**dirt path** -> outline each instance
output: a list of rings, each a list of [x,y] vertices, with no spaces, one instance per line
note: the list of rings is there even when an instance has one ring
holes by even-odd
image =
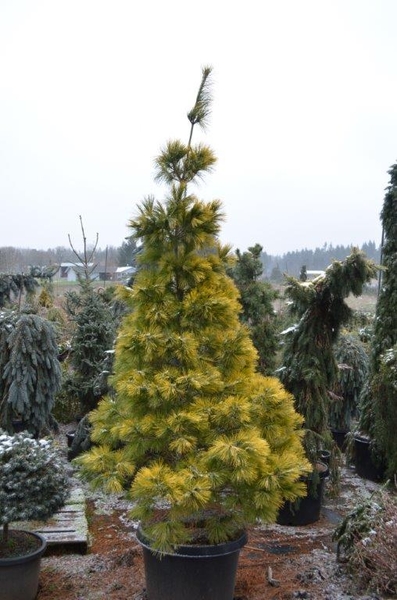
[[[336,521],[362,498],[370,495],[377,485],[356,477],[352,469],[343,469],[342,490],[337,500],[325,497],[323,514],[318,522],[313,525],[301,527],[291,527],[276,525],[250,529],[248,543],[241,552],[235,591],[235,600],[286,600],[296,598],[316,600],[368,600],[382,597],[361,592],[346,572],[345,567],[336,561],[335,543],[331,540]],[[145,587],[141,550],[135,538],[136,524],[128,519],[129,504],[120,497],[111,497],[99,494],[93,494],[87,490],[87,513],[90,535],[89,553],[85,555],[66,554],[43,557],[38,600],[146,600]]]

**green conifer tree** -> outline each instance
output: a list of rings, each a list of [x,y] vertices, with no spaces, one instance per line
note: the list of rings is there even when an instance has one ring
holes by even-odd
[[[300,274],[299,278],[301,282],[303,282],[307,281],[308,278],[307,273],[307,269],[306,265],[304,265],[301,267]]]
[[[381,355],[397,343],[397,162],[388,172],[390,176],[390,182],[385,195],[381,216],[383,232],[382,261],[382,269],[380,276],[382,282],[376,308],[376,314],[372,341],[371,362],[371,369],[374,373],[379,368]]]
[[[238,291],[226,272],[230,250],[220,244],[218,237],[222,216],[221,203],[217,200],[205,203],[190,192],[190,185],[215,165],[215,157],[210,147],[191,144],[194,125],[204,125],[209,112],[211,68],[205,68],[194,108],[188,114],[191,127],[189,142],[169,141],[156,161],[157,179],[169,184],[169,192],[163,204],[147,197],[130,225],[136,239],[143,242],[139,268],[133,289],[123,288],[122,293],[131,310],[122,323],[116,346],[114,384],[115,397],[103,399],[92,415],[94,448],[77,460],[92,482],[114,492],[127,488],[136,505],[133,515],[141,520],[142,528],[156,550],[167,551],[182,543],[192,541],[199,528],[202,538],[214,543],[231,539],[248,523],[258,518],[273,522],[284,499],[294,499],[304,491],[298,478],[309,469],[301,443],[301,419],[294,410],[292,398],[275,378],[265,378],[255,371],[257,357],[246,326],[239,321]]]
[[[38,283],[34,276],[31,274],[25,274],[21,273],[13,274],[0,273],[0,309],[8,305],[18,302],[19,306],[21,305],[21,299],[23,294],[25,293],[29,301],[32,299],[35,293]]]
[[[121,246],[117,249],[117,262],[120,267],[127,266],[135,266],[136,261],[136,257],[139,252],[139,248],[138,248],[135,240],[128,237],[123,241]]]
[[[71,354],[69,362],[70,370],[64,382],[64,392],[79,400],[82,414],[85,414],[96,407],[102,394],[100,389],[96,386],[96,382],[102,371],[106,351],[112,350],[116,331],[117,321],[113,312],[111,300],[108,300],[106,295],[95,289],[90,279],[79,278],[80,292],[68,292],[67,297],[67,309],[74,325],[74,330],[71,342]]]
[[[385,468],[385,477],[395,483],[397,479],[397,442],[396,438],[397,424],[397,402],[396,398],[397,382],[397,343],[394,347],[387,350],[381,356],[379,367],[379,371],[374,374],[371,380],[370,392],[374,400],[374,422],[373,431],[374,439],[373,458],[376,464],[380,462]]]
[[[0,405],[1,425],[5,429],[12,432],[12,420],[18,417],[22,420],[26,429],[36,436],[40,435],[46,427],[50,427],[54,425],[51,415],[56,393],[59,391],[61,383],[61,372],[58,360],[58,349],[55,331],[51,323],[37,314],[23,314],[17,315],[10,315],[0,323],[2,331],[1,338],[3,358],[0,363],[2,384],[0,388],[1,392]]]
[[[383,242],[381,252],[382,269],[380,274],[381,282],[371,341],[370,366],[368,380],[360,399],[361,412],[359,422],[359,430],[369,435],[372,441],[374,460],[380,462],[385,460],[387,476],[395,477],[397,473],[397,440],[395,427],[397,420],[397,397],[393,388],[395,365],[395,350],[397,343],[397,162],[389,169],[390,182],[387,188],[381,213],[381,218],[383,233]]]
[[[334,347],[334,354],[337,365],[337,373],[335,383],[332,390],[330,408],[330,427],[335,430],[346,432],[350,431],[352,419],[357,418],[357,413],[360,394],[368,376],[369,362],[369,356],[366,348],[364,344],[357,336],[350,333],[342,332]]]
[[[277,319],[273,304],[274,300],[278,297],[278,292],[267,282],[260,279],[263,272],[263,265],[261,259],[262,246],[257,244],[243,253],[236,251],[237,258],[236,263],[230,271],[232,277],[240,293],[240,300],[242,307],[241,320],[249,327],[253,343],[258,353],[258,369],[264,374],[270,375],[274,373],[276,362],[276,353],[279,346],[277,331]]]
[[[373,262],[367,259],[363,253],[356,248],[344,261],[335,261],[326,270],[325,274],[311,281],[302,282],[289,276],[285,294],[292,302],[290,306],[291,313],[299,318],[298,322],[286,331],[283,358],[283,366],[280,370],[280,378],[288,390],[293,394],[298,412],[303,416],[306,430],[305,443],[307,454],[311,461],[315,461],[319,450],[329,439],[329,411],[330,399],[329,392],[333,387],[337,378],[337,367],[333,347],[338,337],[341,327],[348,322],[352,312],[344,300],[351,294],[358,296],[362,294],[363,286],[376,276],[376,268]]]

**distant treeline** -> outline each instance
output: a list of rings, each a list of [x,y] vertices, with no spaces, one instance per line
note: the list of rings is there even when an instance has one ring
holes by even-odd
[[[76,262],[76,257],[71,248],[65,247],[57,247],[53,249],[43,250],[39,250],[26,248],[0,247],[0,273],[20,273],[27,272],[30,266],[44,267],[50,265],[59,265],[64,262]],[[105,249],[98,248],[95,253],[95,262],[103,265],[106,261],[109,266],[117,266],[120,252],[120,248],[109,247]]]
[[[29,272],[31,266],[38,267],[46,267],[50,265],[60,265],[66,262],[74,263],[79,262],[72,247],[59,246],[55,248],[45,250],[41,250],[26,248],[4,247],[0,247],[0,273],[11,273],[9,274]],[[112,268],[119,266],[125,266],[134,264],[137,251],[137,246],[134,240],[128,238],[123,241],[119,247],[111,246],[104,248],[87,246],[88,254],[93,250],[93,262],[102,267],[106,266]],[[83,252],[78,250],[79,256],[83,256]]]
[[[323,248],[317,248],[313,250],[306,249],[289,252],[280,256],[272,256],[263,251],[261,256],[264,267],[264,273],[265,278],[276,281],[280,281],[285,273],[299,278],[303,265],[308,270],[323,270],[335,260],[344,260],[351,252],[353,245],[345,246],[339,245],[335,246],[324,244]],[[361,250],[365,253],[367,257],[379,264],[380,260],[380,248],[373,242],[368,242],[361,245]]]
[[[284,273],[298,277],[303,266],[308,270],[323,270],[335,260],[344,260],[351,252],[352,246],[335,246],[325,244],[322,248],[298,250],[275,256],[262,252],[261,256],[264,267],[264,277],[273,281],[282,281]],[[8,247],[0,247],[0,273],[15,273],[26,272],[30,266],[37,266],[41,267],[66,262],[76,262],[76,257],[71,248],[63,247],[57,247],[53,249],[42,250]],[[128,241],[122,243],[120,247],[109,246],[105,249],[97,248],[95,255],[95,263],[102,265],[106,262],[108,266],[123,266],[132,264],[135,245]],[[368,257],[379,263],[380,259],[380,248],[377,248],[374,242],[364,243],[361,248]]]

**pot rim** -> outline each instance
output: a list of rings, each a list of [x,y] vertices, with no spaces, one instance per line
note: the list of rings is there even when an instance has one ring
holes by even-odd
[[[368,436],[364,434],[356,433],[354,436],[354,440],[360,442],[368,444],[371,442],[371,438]]]
[[[37,532],[33,532],[22,529],[14,529],[10,531],[21,531],[33,537],[38,538],[41,544],[37,549],[29,553],[18,556],[7,558],[0,558],[0,566],[8,566],[15,565],[32,561],[40,558],[45,551],[47,547],[47,541],[45,537]]]
[[[248,539],[247,532],[243,531],[241,535],[237,539],[220,543],[221,544],[191,544],[181,545],[175,548],[174,552],[159,552],[154,550],[150,545],[150,541],[144,534],[140,525],[136,532],[136,537],[141,546],[149,550],[152,554],[156,554],[162,557],[166,556],[182,558],[204,558],[222,556],[233,553],[239,550],[247,543]]]

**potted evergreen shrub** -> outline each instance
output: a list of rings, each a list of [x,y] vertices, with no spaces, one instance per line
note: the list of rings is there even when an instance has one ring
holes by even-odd
[[[47,543],[44,537],[36,533],[10,528],[10,525],[20,521],[45,520],[62,507],[68,495],[69,485],[63,462],[49,440],[35,440],[26,432],[10,435],[0,429],[0,521],[2,528],[0,535],[0,595],[3,600],[34,600],[37,593],[40,568],[40,559],[46,548]]]
[[[290,312],[299,320],[284,332],[283,364],[279,371],[280,378],[288,391],[294,396],[296,409],[303,416],[305,432],[304,443],[307,456],[312,465],[313,474],[308,488],[318,500],[312,515],[308,512],[305,522],[299,520],[299,524],[306,524],[318,520],[320,513],[323,482],[317,475],[319,453],[324,449],[332,450],[332,443],[329,425],[330,415],[330,393],[337,378],[337,365],[334,353],[334,345],[337,340],[342,326],[348,322],[352,312],[345,300],[351,294],[358,296],[362,294],[364,284],[376,276],[376,265],[366,258],[363,252],[353,248],[351,254],[343,261],[335,261],[326,269],[325,273],[310,281],[300,281],[292,277],[288,278],[285,294],[290,301]],[[290,507],[282,517],[283,522],[294,524],[298,506]],[[337,462],[331,458],[331,474],[336,484],[338,476]],[[327,472],[320,467],[322,473]]]
[[[396,444],[395,417],[397,410],[397,396],[390,395],[390,385],[391,375],[390,370],[394,369],[392,358],[397,339],[397,313],[396,309],[397,287],[397,162],[389,170],[390,182],[385,195],[381,215],[382,228],[381,269],[379,276],[379,290],[372,335],[370,341],[370,363],[368,377],[359,400],[359,417],[357,429],[354,433],[354,446],[353,453],[357,472],[362,476],[369,479],[382,480],[386,475],[386,471],[393,478],[396,474],[395,452],[390,452],[390,448]],[[380,379],[380,370],[385,376],[385,386]],[[387,389],[386,395],[380,392]]]
[[[94,484],[116,493],[126,488],[135,505],[132,515],[140,521],[138,536],[144,550],[148,600],[197,600],[201,598],[232,600],[238,555],[245,542],[247,526],[257,521],[274,522],[279,508],[286,498],[293,499],[304,493],[299,477],[309,469],[301,442],[301,419],[294,409],[293,400],[276,378],[265,377],[256,371],[257,356],[246,326],[239,321],[238,291],[226,270],[229,265],[230,249],[221,245],[218,238],[222,214],[220,201],[202,202],[190,190],[190,185],[214,166],[215,156],[208,146],[191,144],[195,124],[203,125],[208,114],[210,68],[205,68],[194,108],[188,113],[191,129],[188,144],[170,140],[156,161],[157,178],[169,185],[169,193],[163,203],[147,198],[130,224],[136,240],[143,243],[133,289],[122,288],[121,294],[131,310],[122,322],[115,348],[114,374],[112,381],[114,396],[103,399],[91,414],[93,449],[76,459],[82,473]]]

